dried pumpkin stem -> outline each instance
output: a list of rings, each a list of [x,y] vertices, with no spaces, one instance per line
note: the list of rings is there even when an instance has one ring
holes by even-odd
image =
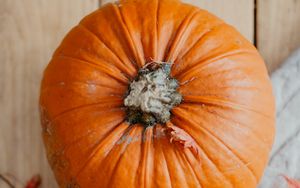
[[[182,99],[181,93],[177,92],[178,85],[179,87],[178,81],[170,76],[171,64],[162,62],[150,62],[140,69],[138,74],[134,81],[129,86],[128,94],[124,100],[124,104],[127,108],[127,119],[130,124],[140,123],[146,126],[150,126],[156,123],[166,123],[170,119],[171,115],[171,111],[173,107],[181,103]]]

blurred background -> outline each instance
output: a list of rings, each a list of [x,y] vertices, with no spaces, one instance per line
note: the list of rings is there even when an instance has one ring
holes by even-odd
[[[50,59],[53,52],[63,37],[83,16],[96,9],[103,4],[109,2],[108,0],[11,0],[0,0],[0,172],[11,179],[19,185],[23,184],[35,174],[41,174],[43,183],[42,188],[53,188],[57,187],[44,154],[38,110],[38,102],[40,81],[44,69]],[[257,47],[264,58],[270,75],[279,68],[287,57],[300,46],[300,0],[200,0],[184,0],[187,2],[208,10],[215,14],[234,26]],[[0,188],[8,187],[0,180]]]

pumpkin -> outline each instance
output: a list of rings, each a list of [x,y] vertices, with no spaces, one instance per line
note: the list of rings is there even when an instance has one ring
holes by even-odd
[[[60,187],[72,188],[121,187],[173,187],[183,188],[187,187],[224,188],[228,187],[243,188],[256,187],[264,171],[273,142],[274,130],[274,102],[270,83],[264,62],[254,46],[243,37],[235,29],[207,11],[173,0],[122,0],[119,2],[106,5],[86,17],[68,33],[54,54],[44,73],[40,94],[40,107],[43,136],[48,159]]]

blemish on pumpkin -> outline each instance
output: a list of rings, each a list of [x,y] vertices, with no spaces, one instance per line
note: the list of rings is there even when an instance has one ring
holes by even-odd
[[[76,180],[72,178],[70,182],[68,184],[67,182],[66,188],[80,188],[79,184],[75,181]]]
[[[172,125],[169,123],[167,123],[166,126],[165,131],[167,135],[168,135],[170,139],[170,143],[177,143],[183,147],[183,148],[187,148],[191,149],[191,150],[197,157],[199,154],[199,149],[194,139],[187,133],[182,129],[176,126]]]
[[[44,126],[48,124],[49,124],[50,120],[49,116],[46,110],[46,108],[41,105],[40,104],[39,109],[41,119],[39,120],[41,120],[41,124]]]
[[[197,77],[192,77],[192,78],[181,83],[179,84],[182,86],[187,84],[197,79]]]
[[[89,84],[88,87],[88,89],[90,93],[94,93],[96,90],[96,85],[94,84]]]
[[[164,132],[156,132],[152,137],[140,135],[133,136],[133,137],[129,135],[125,135],[120,138],[120,140],[118,140],[116,144],[119,145],[123,143],[129,144],[135,142],[140,141],[138,140],[142,140],[142,142],[146,142],[152,139],[156,139],[156,140],[160,139],[167,136],[166,135]]]
[[[57,170],[59,171],[63,171],[69,166],[69,162],[64,157],[64,151],[60,151],[62,152],[58,152],[53,154],[49,157],[49,162],[52,168]]]

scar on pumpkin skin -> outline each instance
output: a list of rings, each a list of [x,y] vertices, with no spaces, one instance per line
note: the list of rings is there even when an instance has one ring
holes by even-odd
[[[182,129],[176,126],[175,126],[169,122],[167,122],[165,128],[165,132],[170,138],[170,143],[176,143],[180,144],[183,148],[188,148],[197,156],[199,156],[199,148],[196,143],[194,139],[187,133]]]

